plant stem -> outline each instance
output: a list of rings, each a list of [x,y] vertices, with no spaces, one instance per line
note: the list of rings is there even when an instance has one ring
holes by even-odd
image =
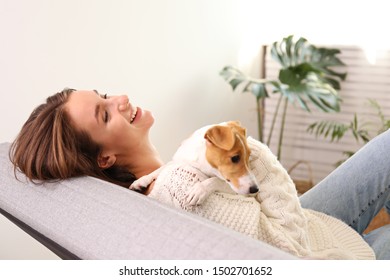
[[[271,141],[272,136],[278,113],[279,108],[281,103],[282,97],[283,97],[282,94],[280,94],[277,105],[274,112],[271,126],[268,137],[266,145],[269,146]]]
[[[257,98],[257,119],[258,125],[259,141],[262,142],[263,142],[263,108],[264,110],[263,105],[262,98]]]
[[[283,138],[285,124],[285,120],[287,111],[288,99],[289,98],[285,97],[285,101],[283,109],[283,113],[282,118],[280,131],[279,138],[278,147],[277,156],[278,160],[281,160],[281,153]]]

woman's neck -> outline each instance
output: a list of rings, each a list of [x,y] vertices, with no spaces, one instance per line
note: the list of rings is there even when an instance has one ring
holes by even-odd
[[[134,167],[130,167],[131,173],[133,173],[136,178],[140,178],[141,177],[149,174],[162,166],[163,164],[162,160],[158,157],[151,157],[147,158],[144,158],[145,163],[141,166]]]
[[[120,165],[125,167],[137,178],[144,176],[154,171],[160,167],[164,164],[157,150],[153,145],[149,144],[141,148],[141,147],[135,151],[129,151],[122,159],[118,159]]]

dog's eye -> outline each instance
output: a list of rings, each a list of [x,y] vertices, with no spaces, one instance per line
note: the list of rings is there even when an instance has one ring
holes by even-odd
[[[234,155],[236,156],[231,157],[231,161],[234,163],[238,163],[240,160],[240,156],[238,155]]]

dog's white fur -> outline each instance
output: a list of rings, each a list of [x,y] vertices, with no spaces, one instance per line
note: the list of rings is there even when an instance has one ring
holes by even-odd
[[[196,205],[200,204],[212,193],[216,191],[231,193],[246,194],[250,193],[249,189],[255,185],[257,187],[256,180],[252,174],[248,174],[240,178],[239,181],[242,188],[238,188],[228,182],[216,168],[212,167],[206,158],[207,141],[205,138],[205,134],[213,125],[208,125],[196,130],[188,139],[184,140],[174,155],[172,159],[173,162],[191,162],[196,164],[204,174],[208,176],[209,178],[194,185],[187,194],[186,200],[189,205]],[[163,166],[153,172],[136,180],[129,188],[133,190],[140,191],[145,188],[154,181],[165,166]],[[230,188],[220,182],[221,180],[226,181],[230,186]],[[227,123],[222,123],[218,125],[227,125]]]

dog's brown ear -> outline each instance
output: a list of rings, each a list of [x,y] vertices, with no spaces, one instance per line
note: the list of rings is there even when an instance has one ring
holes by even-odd
[[[231,150],[233,147],[235,143],[235,136],[233,132],[231,127],[227,126],[216,125],[218,126],[214,126],[207,130],[204,137],[207,140],[216,146],[224,150]]]
[[[227,124],[233,126],[241,126],[241,125],[240,121],[234,120],[236,121],[228,121]]]
[[[246,137],[246,128],[242,127],[240,122],[238,121],[231,121],[227,122],[228,125],[234,127],[241,136]]]

